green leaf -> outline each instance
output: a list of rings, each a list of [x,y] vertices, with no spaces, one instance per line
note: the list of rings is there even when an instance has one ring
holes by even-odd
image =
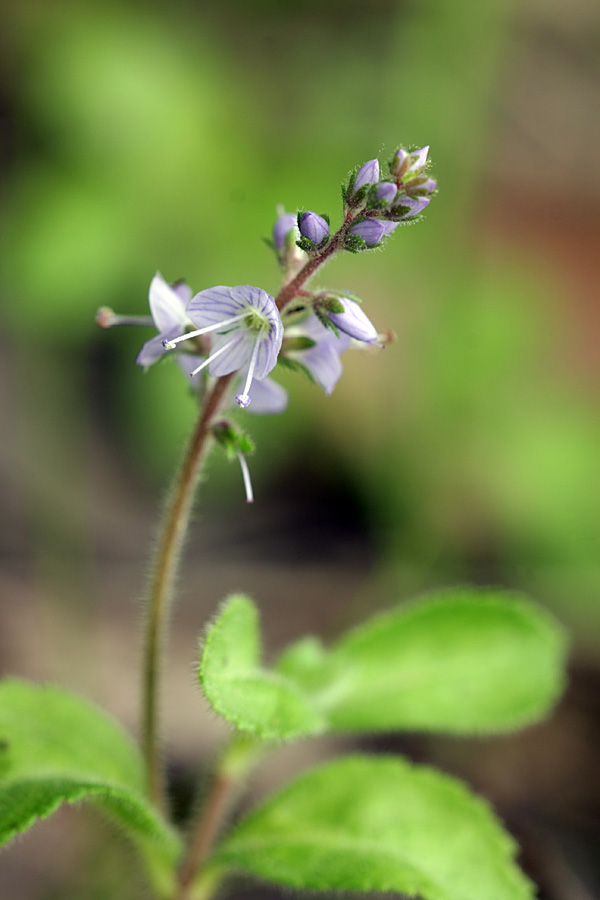
[[[391,891],[426,900],[533,900],[532,886],[514,863],[515,845],[483,800],[472,795],[463,783],[426,767],[415,766],[399,758],[350,756],[309,771],[239,824],[217,851],[213,863],[243,870],[268,881],[295,888],[354,891]]]
[[[278,669],[301,685],[327,717],[333,730],[348,731],[414,729],[435,730],[461,734],[507,731],[542,719],[559,697],[564,683],[565,640],[558,624],[539,607],[517,595],[497,590],[464,589],[440,593],[420,602],[398,607],[375,617],[342,637],[330,650],[309,654],[289,651],[279,660]]]
[[[216,711],[239,729],[258,736],[265,740],[284,740],[322,731],[325,725],[323,718],[299,686],[281,674],[263,669],[260,665],[260,640],[257,611],[252,601],[244,595],[233,595],[226,600],[217,619],[208,629],[201,655],[199,677],[205,696]]]
[[[148,804],[143,795],[144,778],[142,762],[134,745],[122,728],[105,713],[82,698],[59,688],[10,680],[0,683],[0,844],[28,828],[38,819],[47,817],[63,803],[89,798],[106,811],[136,840],[157,880],[165,885],[180,853],[179,839]]]

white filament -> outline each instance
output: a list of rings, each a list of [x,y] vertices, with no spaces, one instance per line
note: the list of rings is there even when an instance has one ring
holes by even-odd
[[[168,340],[163,341],[163,346],[168,349],[174,349],[175,345],[180,342],[217,330],[235,323],[246,317],[248,313],[242,313],[224,320],[221,322],[201,328],[177,337],[172,340]]]
[[[238,451],[237,454],[240,464],[242,472],[246,495],[247,503],[253,503],[254,497],[249,470],[246,459],[241,451]]]
[[[205,367],[211,363],[215,359],[231,346],[238,338],[233,338],[226,343],[216,351],[213,353],[205,360],[195,369],[190,373],[190,377],[193,377]]]

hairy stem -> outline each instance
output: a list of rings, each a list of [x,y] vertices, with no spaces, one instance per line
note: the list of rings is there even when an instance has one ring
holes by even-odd
[[[158,682],[173,585],[182,547],[185,537],[199,472],[209,441],[211,424],[218,411],[233,375],[227,375],[218,380],[206,398],[203,409],[180,468],[175,478],[165,509],[147,589],[145,608],[146,612],[143,658],[142,715],[142,750],[146,765],[148,796],[159,809],[165,808],[165,790],[158,745]]]
[[[208,859],[218,837],[224,821],[230,812],[248,773],[264,749],[260,743],[252,738],[238,735],[232,742],[225,754],[213,782],[212,788],[202,808],[202,813],[192,828],[188,841],[188,849],[180,870],[179,879],[179,888],[174,900],[187,900],[193,887],[195,896],[199,881],[197,875]],[[208,877],[210,873],[204,872],[208,879],[201,892],[203,898],[209,896],[220,881],[220,877]]]

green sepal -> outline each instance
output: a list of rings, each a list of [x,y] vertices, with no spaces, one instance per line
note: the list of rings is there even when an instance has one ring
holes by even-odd
[[[216,619],[208,628],[200,656],[199,678],[204,694],[214,710],[241,731],[254,735],[265,741],[284,741],[306,735],[322,733],[326,726],[325,719],[299,685],[278,672],[265,669],[261,665],[260,635],[257,610],[250,598],[240,594],[229,597],[223,604]]]
[[[344,249],[353,253],[357,253],[367,249],[371,249],[362,238],[357,235],[348,233],[345,237],[344,245]],[[378,244],[374,246],[381,246]]]
[[[254,453],[256,448],[254,443],[251,438],[240,429],[228,420],[223,420],[214,425],[212,431],[216,440],[224,449],[229,460],[237,459],[238,453],[246,454],[250,454]]]
[[[319,307],[320,306],[315,306],[315,314],[321,323],[324,327],[333,331],[336,337],[340,338],[340,332],[338,328],[335,324],[329,317],[326,311]]]
[[[319,298],[318,306],[330,314],[342,314],[345,312],[345,308],[339,297],[335,295],[327,295],[327,296]]]
[[[296,245],[301,249],[306,252],[314,252],[319,245],[315,244],[307,238],[301,235],[300,238],[296,241]]]
[[[244,871],[263,879],[293,889],[362,892],[390,892],[424,900],[534,900],[533,886],[515,864],[516,845],[484,800],[472,794],[462,782],[424,766],[414,765],[398,757],[351,755],[309,770],[241,822],[217,849],[211,864]]]
[[[303,364],[297,360],[280,355],[277,361],[277,366],[280,366],[294,372],[301,373],[307,377],[313,384],[317,383],[310,370]]]

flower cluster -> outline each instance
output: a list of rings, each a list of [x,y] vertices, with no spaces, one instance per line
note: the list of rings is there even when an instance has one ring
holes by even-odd
[[[341,356],[350,346],[382,346],[381,338],[356,298],[334,291],[309,291],[306,286],[318,266],[338,250],[357,251],[377,246],[403,222],[416,218],[428,204],[437,184],[426,174],[428,147],[411,153],[399,148],[389,165],[389,175],[382,179],[378,159],[372,159],[357,169],[344,189],[343,223],[337,232],[331,236],[329,217],[308,210],[294,215],[281,209],[274,226],[272,244],[284,274],[283,285],[276,298],[261,288],[249,285],[212,287],[195,294],[183,282],[168,284],[158,272],[151,281],[149,296],[151,317],[119,316],[106,307],[98,311],[97,321],[103,328],[119,324],[153,324],[159,333],[145,342],[135,361],[146,369],[169,354],[174,356],[181,370],[191,378],[202,399],[215,379],[231,376],[225,403],[258,413],[280,413],[287,407],[287,392],[268,376],[278,363],[303,371],[330,395],[342,372]],[[249,501],[252,495],[242,450],[249,445],[225,422],[215,436],[242,464]]]
[[[379,246],[384,238],[393,232],[401,223],[416,219],[428,205],[438,183],[426,174],[429,146],[410,153],[400,147],[389,164],[389,176],[382,178],[379,162],[376,158],[363,164],[351,178],[344,192],[346,208],[360,213],[347,232],[346,249],[357,250]]]

